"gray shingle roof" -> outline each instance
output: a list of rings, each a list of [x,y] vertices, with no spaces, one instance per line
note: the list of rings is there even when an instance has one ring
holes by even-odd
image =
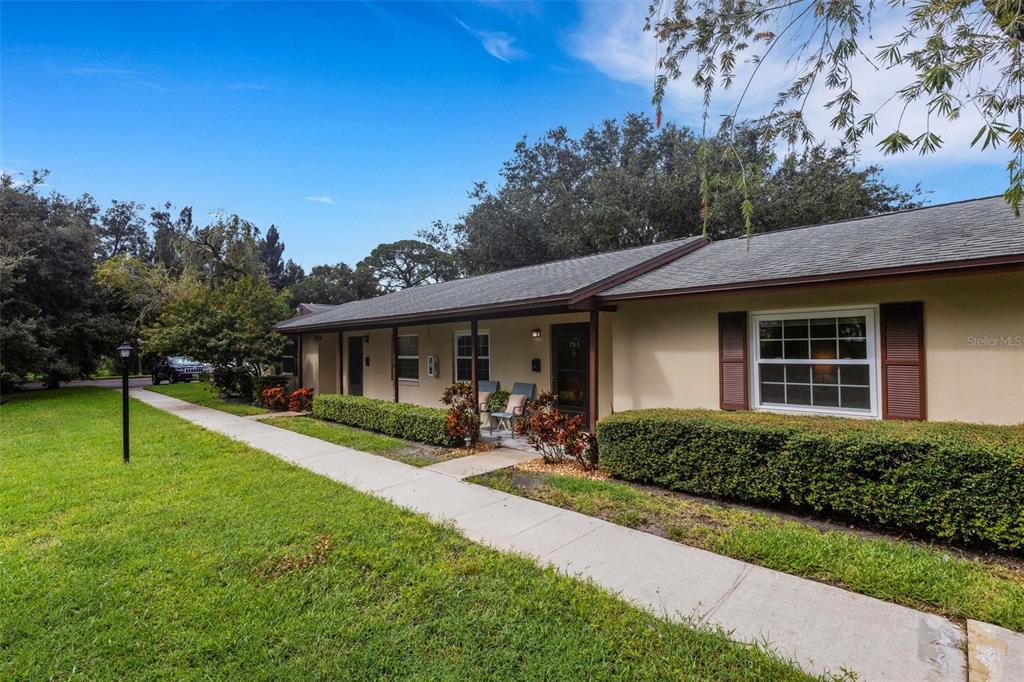
[[[338,306],[331,304],[308,303],[299,303],[297,307],[306,309],[308,313],[319,313],[333,308]]]
[[[730,288],[792,278],[837,276],[902,267],[927,267],[980,259],[1024,256],[1024,221],[1016,219],[1001,197],[990,197],[814,226],[803,227],[711,243],[598,294],[600,300],[680,290]],[[625,271],[678,249],[697,246],[698,237],[689,237],[653,245],[565,260],[399,291],[378,297],[335,306],[312,305],[316,312],[288,319],[275,327],[281,331],[369,323],[386,323],[388,319],[444,314],[521,303],[560,305],[567,303],[572,296]]]
[[[701,240],[697,237],[687,237],[651,245],[531,266],[436,284],[410,288],[374,298],[350,302],[326,310],[289,319],[275,326],[282,331],[292,329],[335,324],[341,325],[392,317],[457,311],[464,309],[532,301],[542,302],[565,301],[574,294],[606,279],[678,248],[695,245]]]
[[[826,224],[773,232],[716,242],[601,293],[597,298],[606,299],[630,295],[696,288],[721,287],[795,277],[824,276],[885,268],[931,265],[977,259],[1024,255],[1024,221],[1016,218],[1001,197],[991,197]]]

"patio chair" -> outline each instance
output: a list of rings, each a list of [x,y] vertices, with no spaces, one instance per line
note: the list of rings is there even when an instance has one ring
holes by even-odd
[[[478,381],[478,387],[477,404],[480,412],[485,413],[489,413],[488,402],[490,398],[500,387],[500,382],[494,381]]]
[[[478,403],[481,407],[481,411],[486,411],[486,407],[487,399],[500,388],[500,382],[494,381],[478,381]]]
[[[526,413],[527,402],[532,399],[536,384],[520,383],[515,383],[511,392],[504,411],[490,414],[492,418],[497,420],[499,429],[503,426],[510,429],[513,439],[515,439],[516,431],[515,427],[517,418],[523,418]],[[491,433],[495,428],[492,423]]]

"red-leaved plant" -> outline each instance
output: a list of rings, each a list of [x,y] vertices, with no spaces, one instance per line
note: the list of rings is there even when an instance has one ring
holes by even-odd
[[[449,408],[446,420],[446,426],[449,437],[468,440],[469,445],[475,444],[479,437],[480,418],[475,409],[474,395],[472,383],[460,382],[447,386],[440,401]]]
[[[311,410],[313,394],[312,390],[308,388],[301,388],[292,392],[289,397],[288,404],[289,411],[297,412],[307,412]]]
[[[270,387],[262,390],[260,394],[260,401],[263,406],[272,409],[284,409],[288,404],[288,395],[283,387]]]
[[[551,392],[545,391],[528,404],[528,415],[523,427],[528,436],[528,441],[547,463],[558,463],[566,461],[575,461],[588,471],[597,468],[598,456],[596,439],[593,434],[585,431],[583,415],[566,415],[557,410],[555,397]]]

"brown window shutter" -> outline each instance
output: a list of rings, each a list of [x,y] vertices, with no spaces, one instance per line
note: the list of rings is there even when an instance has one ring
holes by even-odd
[[[747,312],[719,313],[720,386],[720,407],[724,410],[748,410],[747,353]]]
[[[918,302],[884,304],[880,306],[881,322],[882,419],[924,420],[926,416],[923,303]]]

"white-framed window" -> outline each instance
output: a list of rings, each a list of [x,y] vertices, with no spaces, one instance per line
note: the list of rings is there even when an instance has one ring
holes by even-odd
[[[455,349],[454,378],[456,382],[471,381],[472,354],[472,347],[471,334],[468,330],[455,333]],[[489,331],[479,331],[477,337],[477,380],[489,381],[489,350],[490,346],[489,339]]]
[[[280,357],[281,374],[293,376],[297,374],[296,362],[297,348],[297,342],[293,337],[289,337],[286,341]]]
[[[878,376],[876,342],[876,311],[873,307],[856,309],[756,314],[752,315],[752,387],[753,405],[757,408],[873,417],[878,415]]]
[[[398,350],[397,355],[397,377],[401,380],[419,380],[419,352],[418,335],[399,335],[397,341]]]

